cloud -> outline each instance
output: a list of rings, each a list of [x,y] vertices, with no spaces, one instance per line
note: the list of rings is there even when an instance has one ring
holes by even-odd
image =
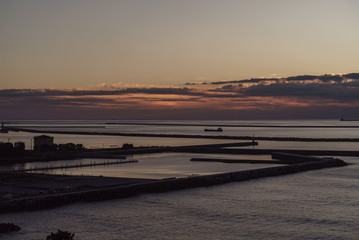
[[[207,91],[216,92],[219,94],[228,94],[232,93],[235,96],[244,98],[247,97],[261,97],[286,98],[295,99],[299,102],[306,102],[312,99],[322,103],[319,99],[324,99],[328,101],[341,102],[351,102],[356,105],[359,101],[359,79],[359,74],[355,73],[341,75],[327,74],[318,76],[310,75],[302,75],[278,79],[271,78],[263,79],[253,79],[240,81],[240,83],[235,84],[231,81],[224,85]],[[244,84],[249,82],[253,84]]]
[[[359,79],[359,73],[350,73],[349,74],[345,74],[342,76],[348,79]]]
[[[211,82],[210,84],[215,85],[234,84],[238,83],[257,84],[265,82],[281,82],[285,81],[289,82],[304,81],[313,81],[315,80],[323,82],[342,82],[348,80],[348,79],[357,80],[359,79],[359,73],[349,73],[347,74],[335,74],[313,75],[302,75],[292,76],[281,78],[272,78],[274,77],[268,78],[254,78],[238,80],[224,81],[219,81]],[[203,84],[207,84],[209,83],[201,83],[195,82],[197,83],[187,83],[185,84],[191,86]]]
[[[142,109],[154,107],[167,107],[170,105],[173,107],[190,107],[190,105],[197,105],[206,102],[206,93],[194,89],[184,88],[173,88],[167,87],[165,88],[127,88],[115,90],[94,90],[50,89],[10,89],[0,90],[0,104],[4,107],[11,107],[15,108],[24,107],[53,109],[66,107],[101,108],[113,108],[111,109],[133,108]]]
[[[37,96],[62,96],[60,95],[67,96],[87,96],[92,95],[96,96],[117,95],[132,94],[136,93],[155,94],[186,94],[191,95],[191,89],[187,88],[125,88],[117,90],[87,90],[65,89],[10,89],[0,90],[0,97],[18,97],[23,96],[21,97],[30,96],[34,97]]]
[[[240,93],[246,96],[267,96],[280,97],[284,96],[289,97],[319,98],[333,99],[347,101],[353,101],[351,100],[359,101],[359,87],[347,86],[351,84],[343,84],[339,83],[335,84],[326,84],[312,83],[308,84],[298,83],[273,83],[275,84],[263,85],[259,85],[251,86],[247,88],[241,88]]]
[[[280,111],[293,111],[289,109],[311,109],[322,107],[329,110],[335,107],[346,109],[359,109],[359,74],[355,73],[339,75],[327,74],[318,76],[310,75],[301,75],[284,78],[254,78],[237,81],[230,81],[225,84],[210,84],[199,88],[195,85],[183,87],[127,87],[117,88],[102,84],[98,86],[102,89],[6,89],[0,90],[0,112],[6,116],[19,116],[19,112],[27,113],[31,109],[39,116],[62,113],[69,117],[69,113],[85,112],[90,116],[97,116],[90,111],[105,112],[109,116],[117,115],[111,112],[131,112],[132,116],[143,116],[138,112],[161,112],[161,116],[173,114],[176,109],[185,113],[195,115],[200,112],[208,114],[212,112],[214,117],[219,111],[250,112],[255,116],[259,116],[250,111],[270,112],[274,113]]]
[[[267,81],[277,81],[281,79],[279,78],[253,78],[249,79],[239,80],[226,81],[222,81],[212,82],[209,84],[218,85],[226,84],[239,83],[259,83]]]

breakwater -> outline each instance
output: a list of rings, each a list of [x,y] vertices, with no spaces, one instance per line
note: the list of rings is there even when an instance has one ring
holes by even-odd
[[[318,157],[314,156],[310,156],[306,155],[290,153],[286,152],[272,152],[272,159],[276,159],[280,161],[283,161],[291,163],[304,163],[323,160],[323,158]]]
[[[206,148],[210,148],[215,149],[219,148],[238,147],[250,146],[254,146],[258,145],[258,142],[252,141],[250,142],[236,142],[232,143],[214,144],[210,144],[192,145],[187,146],[171,147],[170,149],[193,149],[202,148],[200,149]]]
[[[264,125],[258,124],[196,124],[174,123],[146,123],[124,122],[108,122],[104,124],[111,125],[130,125],[151,126],[188,126],[209,127],[236,127],[240,128],[241,127],[245,128],[249,127],[256,128],[359,128],[359,126],[355,126],[333,125],[329,125],[325,126],[321,125],[278,125],[262,124]],[[357,120],[344,120],[344,119],[340,121],[359,121],[359,119]]]
[[[137,184],[133,184],[125,186],[104,188],[95,190],[73,192],[36,197],[17,199],[0,203],[0,212],[34,210],[53,207],[76,202],[81,202],[96,201],[120,198],[129,197],[141,194],[165,192],[192,188],[209,186],[237,181],[245,181],[253,179],[283,175],[318,169],[343,166],[347,165],[345,162],[339,159],[329,158],[331,159],[321,159],[319,162],[316,158],[314,161],[310,162],[251,170],[233,172],[210,175],[198,176],[194,176],[186,178],[176,178]]]
[[[238,163],[259,164],[295,164],[313,162],[317,161],[321,161],[324,159],[330,159],[328,158],[322,158],[314,156],[296,154],[284,152],[272,152],[271,154],[273,160],[258,160],[238,159],[234,159],[212,158],[191,158],[191,161],[206,162],[212,162],[233,163]]]
[[[353,151],[331,150],[307,150],[273,149],[244,149],[222,148],[200,148],[202,147],[194,148],[180,148],[172,147],[171,150],[173,152],[181,152],[194,153],[217,154],[235,154],[242,155],[240,154],[249,155],[270,155],[275,152],[283,152],[302,155],[307,155],[328,156],[355,156],[355,157],[359,156],[359,151]]]
[[[212,139],[235,140],[253,140],[253,136],[238,136],[216,135],[199,135],[177,134],[160,134],[138,133],[120,133],[98,132],[91,132],[75,131],[43,130],[37,130],[33,129],[21,128],[7,127],[6,129],[9,131],[36,133],[57,134],[64,134],[87,135],[92,135],[115,136],[120,136],[143,137],[170,138],[187,138]],[[254,140],[273,141],[287,141],[310,142],[359,142],[359,138],[310,138],[288,137],[266,137],[256,136]]]
[[[80,163],[80,164],[69,165],[51,166],[53,165],[42,167],[37,168],[37,167],[27,169],[15,170],[13,171],[19,172],[23,172],[42,171],[46,171],[58,169],[80,168],[83,167],[101,166],[108,165],[120,164],[131,163],[135,163],[139,161],[137,160],[120,160],[115,161],[112,161],[96,162],[85,164]]]
[[[288,162],[284,161],[263,160],[255,160],[237,159],[228,159],[210,158],[191,158],[190,162],[191,161],[204,162],[213,162],[232,163],[239,163],[258,164],[288,164]]]

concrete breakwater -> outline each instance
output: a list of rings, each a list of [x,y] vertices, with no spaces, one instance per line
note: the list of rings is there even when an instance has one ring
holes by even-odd
[[[281,161],[263,160],[255,160],[237,159],[231,159],[213,158],[191,158],[191,161],[202,162],[213,162],[232,163],[239,163],[258,164],[288,164],[287,162]]]
[[[295,154],[291,153],[281,152],[272,152],[272,159],[274,160],[258,160],[238,159],[234,159],[212,158],[192,158],[191,161],[208,162],[212,162],[233,163],[238,163],[259,164],[295,164],[312,162],[317,161],[321,161],[325,159],[330,159],[328,158],[323,158],[312,156]]]
[[[303,155],[285,152],[272,152],[272,159],[276,159],[281,161],[285,161],[289,163],[289,164],[298,163],[304,163],[316,161],[321,161],[324,159],[319,157],[313,156]],[[328,158],[323,158],[326,159]]]
[[[41,167],[37,168],[38,167],[33,168],[17,170],[13,170],[15,171],[22,172],[42,171],[46,171],[58,169],[62,169],[77,168],[86,167],[101,166],[118,164],[133,163],[135,163],[139,161],[137,160],[119,160],[115,161],[112,161],[96,162],[85,164],[79,163],[81,164],[68,165],[54,166],[50,165],[50,166]]]
[[[240,154],[249,155],[270,155],[275,152],[284,152],[294,154],[305,155],[328,156],[359,156],[359,151],[332,150],[302,150],[280,149],[251,149],[219,148],[203,148],[199,147],[197,148],[193,147],[187,148],[178,148],[174,147],[170,149],[173,152],[201,153],[210,154],[233,154],[242,155]]]
[[[259,128],[359,128],[359,126],[355,126],[335,125],[328,125],[324,126],[318,125],[279,125],[257,124],[197,124],[175,123],[146,123],[124,122],[107,122],[104,124],[111,125],[130,125],[151,126],[187,126],[208,127],[243,127],[248,128],[246,127]],[[341,119],[341,121],[359,121],[359,119]]]
[[[200,176],[194,176],[186,178],[179,178],[160,180],[156,180],[144,183],[134,184],[124,186],[103,188],[95,190],[81,191],[58,194],[36,197],[16,199],[4,202],[0,202],[0,212],[34,210],[59,206],[65,204],[77,202],[97,201],[135,196],[140,194],[165,192],[191,188],[209,186],[237,181],[244,181],[259,178],[283,175],[288,174],[331,167],[337,167],[347,165],[343,160],[331,158],[325,159],[320,160],[316,159],[311,162],[300,163],[296,164],[250,170]]]

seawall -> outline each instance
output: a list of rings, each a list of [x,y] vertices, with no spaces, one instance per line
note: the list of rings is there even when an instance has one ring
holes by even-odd
[[[332,167],[338,167],[347,165],[343,160],[332,158],[330,159],[324,159],[317,161],[281,166],[242,171],[232,172],[212,175],[198,176],[183,178],[168,179],[159,181],[155,181],[147,183],[136,184],[118,187],[104,188],[96,190],[72,192],[70,193],[59,194],[28,198],[17,199],[0,203],[0,212],[22,211],[49,208],[75,202],[81,202],[96,201],[120,198],[129,197],[146,193],[155,193],[172,191],[198,187],[210,186],[214,185],[227,183],[235,181],[245,181],[253,179],[283,175],[306,171]]]
[[[199,148],[201,147],[195,148],[196,147],[190,148],[176,148],[174,147],[170,149],[173,152],[186,152],[191,153],[226,154],[236,154],[241,155],[239,154],[252,155],[270,155],[275,152],[284,152],[294,154],[306,155],[327,156],[359,156],[359,151],[333,150],[301,150],[279,149],[257,149],[251,148],[253,149],[233,148]]]

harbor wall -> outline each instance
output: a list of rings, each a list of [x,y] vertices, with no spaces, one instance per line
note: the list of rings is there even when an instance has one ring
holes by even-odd
[[[163,180],[159,180],[147,183],[136,184],[118,187],[114,187],[88,191],[82,191],[52,195],[28,198],[18,199],[0,203],[0,212],[22,211],[29,210],[34,210],[53,207],[76,202],[98,201],[112,199],[123,198],[148,193],[158,193],[192,188],[209,186],[237,181],[245,181],[259,178],[283,175],[324,168],[344,166],[348,164],[339,159],[322,159],[324,160],[289,165],[249,170],[202,176],[196,176],[185,178],[178,178]]]

